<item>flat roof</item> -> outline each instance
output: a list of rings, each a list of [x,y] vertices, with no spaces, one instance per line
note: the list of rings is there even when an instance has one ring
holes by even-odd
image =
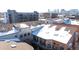
[[[49,40],[53,40],[63,43],[67,44],[69,40],[70,40],[74,32],[74,30],[77,30],[72,28],[74,27],[70,27],[59,25],[54,25],[48,24],[43,27],[43,28],[33,32],[32,34],[44,39]],[[57,29],[58,29],[58,30],[57,31]]]
[[[71,23],[73,25],[79,25],[79,20],[72,20]]]
[[[23,23],[18,23],[14,24],[15,27],[22,28],[28,28],[29,26],[27,24]]]
[[[20,28],[24,28],[29,27],[29,26],[23,23],[21,23],[20,26]]]

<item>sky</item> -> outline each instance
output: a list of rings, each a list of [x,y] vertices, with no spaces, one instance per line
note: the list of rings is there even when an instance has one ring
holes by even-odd
[[[15,10],[19,12],[29,12],[33,11],[44,12],[48,11],[49,8],[50,10],[57,9],[64,9],[68,10],[71,9],[79,9],[79,0],[0,0],[0,12],[4,12],[8,10],[7,9]]]

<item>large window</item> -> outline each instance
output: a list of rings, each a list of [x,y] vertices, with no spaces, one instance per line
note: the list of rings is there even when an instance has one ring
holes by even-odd
[[[17,35],[15,35],[15,38],[17,38]]]
[[[38,42],[38,37],[36,37],[36,42]]]
[[[23,35],[20,35],[20,38],[23,38]]]
[[[24,35],[25,36],[27,36],[26,32]]]
[[[33,35],[33,39],[35,40],[36,38],[37,37]]]
[[[44,39],[40,38],[39,38],[39,41],[41,45],[45,45],[45,41],[46,42]]]
[[[30,34],[31,33],[28,33],[28,37]]]
[[[51,44],[47,44],[47,48],[51,48]]]
[[[38,37],[34,36],[33,35],[33,40],[36,42],[38,42]]]

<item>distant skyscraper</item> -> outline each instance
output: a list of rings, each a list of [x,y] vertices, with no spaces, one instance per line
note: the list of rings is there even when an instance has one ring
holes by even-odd
[[[77,15],[79,13],[78,9],[72,9],[68,11],[70,12],[69,13],[72,15]]]
[[[66,10],[65,9],[61,9],[61,14],[65,14],[66,12]]]

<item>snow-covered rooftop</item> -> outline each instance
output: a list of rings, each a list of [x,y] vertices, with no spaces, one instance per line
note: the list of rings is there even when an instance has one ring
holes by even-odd
[[[74,25],[79,25],[79,21],[75,20],[71,20],[71,24]]]
[[[70,29],[65,26],[64,28],[64,26],[52,25],[52,27],[49,23],[49,25],[46,25],[41,29],[33,32],[32,34],[47,40],[51,40],[50,39],[61,42],[67,44],[68,42],[71,38],[74,32],[70,32],[74,29]],[[58,30],[56,30],[57,27],[61,28]],[[51,26],[51,27],[50,28],[50,26]]]
[[[23,23],[18,23],[14,24],[14,27],[19,28],[28,28],[29,26],[27,24]]]
[[[0,32],[0,36],[2,36],[15,33],[19,31],[17,30],[13,28],[13,29],[7,32]]]
[[[20,23],[20,28],[24,28],[29,27],[29,26],[23,23],[21,25]]]

